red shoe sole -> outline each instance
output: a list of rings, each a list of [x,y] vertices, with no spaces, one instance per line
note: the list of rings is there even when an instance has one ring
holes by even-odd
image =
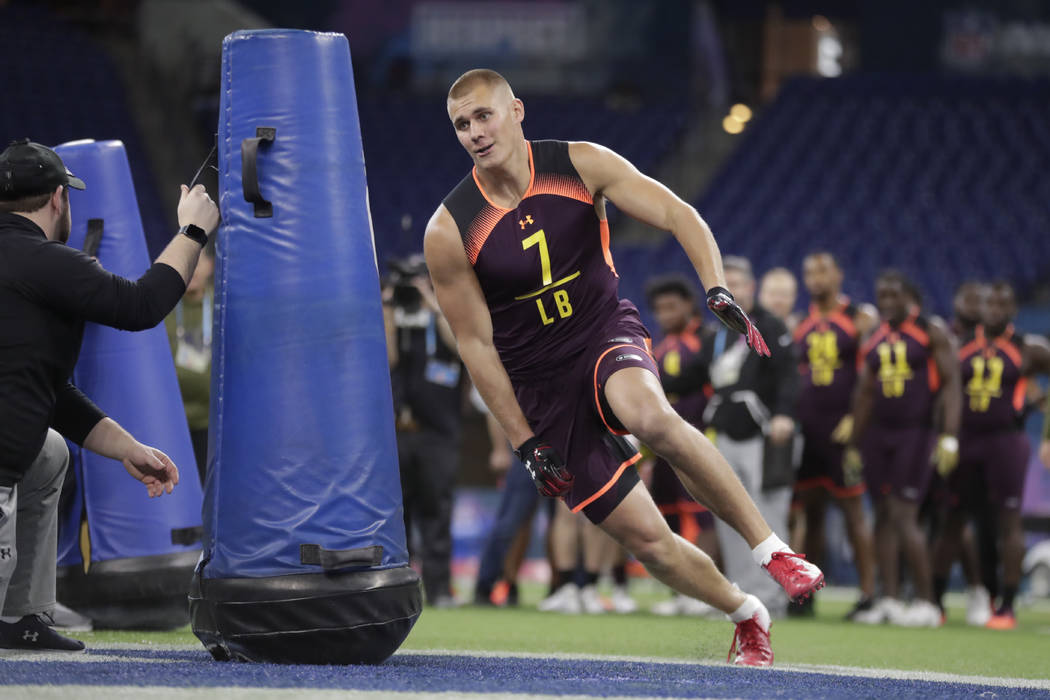
[[[800,603],[807,599],[816,591],[822,589],[825,585],[825,581],[823,573],[817,580],[813,586],[808,589],[798,593],[795,597],[791,598],[792,602]]]

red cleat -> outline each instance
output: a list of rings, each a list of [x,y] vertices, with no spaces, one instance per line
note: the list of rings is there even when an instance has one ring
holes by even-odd
[[[772,665],[774,657],[770,641],[769,622],[768,614],[762,609],[750,618],[737,624],[731,648],[727,660],[739,666],[767,667]],[[765,628],[761,625],[760,616],[765,613]]]
[[[805,555],[792,552],[779,551],[773,553],[771,561],[764,567],[771,577],[784,588],[790,599],[794,602],[799,602],[806,599],[815,591],[824,587],[825,583],[824,575],[819,568],[805,559]]]
[[[1017,625],[1016,618],[1012,610],[1001,610],[991,616],[985,625],[985,628],[999,630],[1009,630],[1016,629]]]

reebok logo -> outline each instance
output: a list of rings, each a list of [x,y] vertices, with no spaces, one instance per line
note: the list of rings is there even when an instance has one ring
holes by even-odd
[[[618,355],[615,359],[616,362],[619,362],[627,360],[643,361],[642,357],[636,354],[631,353],[627,354]]]

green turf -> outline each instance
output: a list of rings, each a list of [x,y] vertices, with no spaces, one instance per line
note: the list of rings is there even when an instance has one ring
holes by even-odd
[[[969,627],[962,622],[963,609],[955,607],[949,609],[949,623],[940,629],[905,629],[885,626],[867,627],[841,621],[849,603],[821,598],[815,619],[785,619],[774,623],[773,642],[777,662],[839,665],[944,672],[971,675],[1041,678],[1050,677],[1045,651],[1050,647],[1050,611],[1046,607],[1022,609],[1017,630],[1002,632]],[[461,608],[450,610],[426,609],[403,647],[414,650],[437,650],[547,652],[626,655],[709,660],[725,660],[733,632],[728,622],[658,617],[648,614],[589,616],[566,616],[539,612],[529,605],[517,609]],[[101,631],[74,635],[87,642],[177,644],[197,643],[188,628],[171,632],[129,632]],[[649,604],[655,594],[642,593],[639,597]],[[537,594],[527,594],[524,603],[533,604]]]
[[[1026,612],[1017,630],[1002,632],[965,626],[961,609],[949,611],[955,620],[938,629],[905,629],[887,626],[869,627],[846,622],[840,619],[849,607],[847,603],[822,602],[814,619],[788,619],[775,622],[772,641],[777,662],[838,665],[934,671],[973,675],[1043,678],[1050,677],[1045,653],[1050,646],[1050,613]],[[610,654],[713,660],[726,659],[733,628],[726,622],[657,617],[646,614],[567,617],[528,610],[499,610],[469,608],[454,610],[426,610],[404,646],[411,649],[501,650]]]

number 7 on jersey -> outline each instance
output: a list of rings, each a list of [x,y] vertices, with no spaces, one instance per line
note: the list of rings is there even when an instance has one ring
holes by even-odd
[[[522,240],[522,250],[527,250],[534,245],[538,245],[541,265],[541,290],[551,285],[553,281],[550,260],[545,232],[541,229]],[[572,315],[572,309],[566,290],[556,290],[552,296],[560,318],[566,318]],[[555,319],[548,315],[541,298],[537,297],[536,303],[543,325],[548,325],[553,323]]]

